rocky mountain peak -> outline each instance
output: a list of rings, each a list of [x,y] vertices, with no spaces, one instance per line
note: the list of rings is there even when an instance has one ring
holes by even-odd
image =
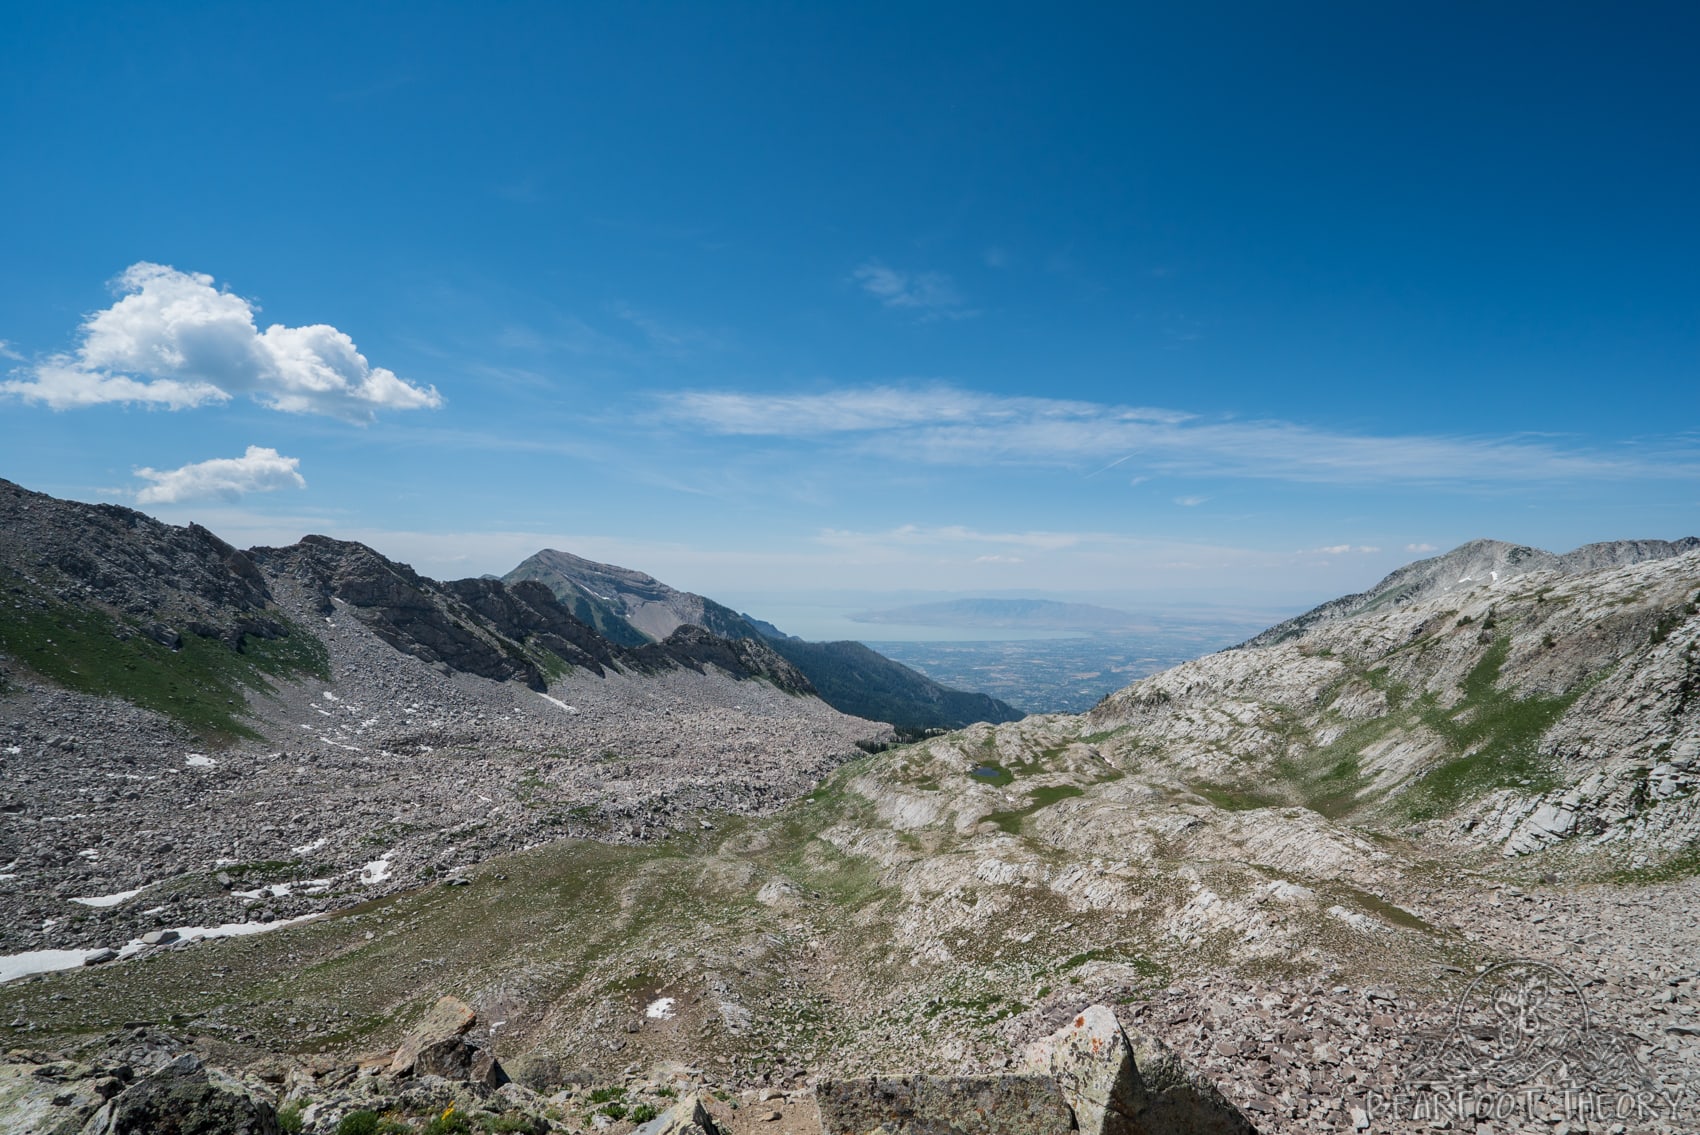
[[[1241,645],[1245,647],[1265,646],[1290,639],[1301,632],[1329,622],[1388,607],[1421,601],[1448,593],[1493,586],[1517,576],[1537,571],[1549,571],[1563,576],[1669,558],[1700,548],[1700,537],[1689,537],[1673,541],[1641,539],[1603,542],[1585,545],[1560,555],[1542,549],[1485,538],[1473,540],[1440,555],[1419,560],[1395,570],[1366,591],[1337,598],[1267,629]]]

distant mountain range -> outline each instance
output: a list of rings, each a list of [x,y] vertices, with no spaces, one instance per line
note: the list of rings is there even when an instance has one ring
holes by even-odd
[[[644,573],[619,566],[594,562],[562,551],[545,549],[528,558],[502,579],[509,584],[530,581],[549,587],[561,604],[612,641],[633,645],[664,639],[682,626],[699,626],[724,639],[763,642],[805,676],[825,702],[844,713],[888,723],[905,732],[960,728],[978,721],[997,723],[1019,720],[1024,713],[989,695],[952,689],[855,641],[811,642],[786,634],[770,623],[737,612],[704,596],[677,590]]]
[[[857,622],[873,624],[1098,632],[1129,630],[1146,626],[1150,622],[1125,611],[1093,605],[1033,599],[989,599],[965,599],[913,605],[852,615],[851,619]]]

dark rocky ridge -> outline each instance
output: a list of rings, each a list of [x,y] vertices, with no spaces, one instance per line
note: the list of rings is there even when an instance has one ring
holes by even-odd
[[[320,598],[320,615],[330,616],[339,600],[391,647],[452,670],[544,690],[563,664],[602,675],[613,669],[650,673],[678,666],[698,671],[711,662],[738,678],[765,678],[791,693],[813,693],[807,679],[769,649],[694,636],[647,646],[636,652],[610,641],[565,608],[542,584],[481,579],[437,583],[361,544],[312,535],[289,547],[238,550],[199,524],[175,527],[128,508],[60,500],[0,479],[0,572],[17,594],[72,610],[98,610],[117,619],[114,634],[142,633],[176,651],[186,632],[242,650],[244,635],[269,640],[288,636],[294,628],[279,613],[266,573],[298,580]]]
[[[405,565],[393,562],[362,544],[312,535],[287,548],[255,548],[252,555],[269,570],[297,578],[319,596],[321,615],[333,615],[336,599],[350,606],[357,617],[390,646],[426,661],[498,681],[519,680],[536,691],[547,688],[541,662],[521,643],[501,633],[492,622],[457,597],[454,591],[424,578]],[[493,591],[481,597],[486,607],[502,608]],[[490,586],[480,581],[466,581],[474,585]]]
[[[1458,588],[1504,579],[1534,571],[1552,571],[1564,575],[1575,575],[1600,569],[1674,557],[1700,548],[1700,536],[1671,540],[1628,540],[1593,543],[1563,554],[1489,539],[1473,540],[1439,556],[1419,560],[1395,570],[1369,590],[1337,598],[1265,630],[1234,649],[1267,646],[1284,641],[1316,626],[1387,607],[1425,600]]]
[[[763,678],[789,693],[813,694],[809,681],[772,651],[757,644],[727,641],[697,628],[683,628],[662,642],[633,649],[616,645],[577,618],[542,583],[522,581],[510,586],[498,580],[479,578],[437,583],[359,543],[311,535],[288,548],[256,548],[252,554],[267,570],[288,574],[311,588],[321,598],[321,613],[330,616],[339,600],[382,639],[403,652],[450,669],[500,681],[517,680],[538,691],[547,690],[549,673],[563,663],[602,675],[613,669],[647,673],[678,667],[699,671],[711,663],[738,679]]]
[[[114,505],[91,505],[57,499],[0,479],[0,574],[13,575],[20,584],[67,602],[95,602],[135,619],[158,624],[151,633],[168,644],[179,629],[237,646],[244,634],[273,639],[287,630],[276,616],[268,584],[252,559],[196,523],[183,528],[165,524],[134,510]]]

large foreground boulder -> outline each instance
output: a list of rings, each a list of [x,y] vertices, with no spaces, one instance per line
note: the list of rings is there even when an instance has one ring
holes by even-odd
[[[391,1075],[411,1075],[415,1070],[415,1064],[424,1050],[442,1041],[462,1036],[473,1027],[477,1019],[475,1011],[462,1000],[445,994],[438,1000],[404,1037],[390,1064]]]
[[[433,1042],[420,1050],[412,1066],[412,1073],[417,1076],[435,1075],[449,1080],[480,1084],[493,1089],[510,1082],[505,1071],[490,1049],[470,1043],[464,1036],[454,1036]]]
[[[282,1135],[277,1116],[270,1103],[253,1097],[240,1083],[225,1074],[206,1068],[194,1055],[183,1055],[121,1092],[90,1119],[82,1129],[81,1135]]]
[[[1217,1089],[1158,1040],[1137,1033],[1131,1040],[1110,1008],[1098,1005],[1087,1008],[1052,1035],[1030,1044],[1025,1057],[1031,1067],[1052,1077],[1074,1114],[1081,1135],[1255,1135],[1255,1127]]]
[[[823,1135],[866,1135],[879,1129],[886,1135],[1071,1135],[1073,1124],[1068,1107],[1054,1082],[1048,1076],[1010,1076],[944,1077],[908,1076],[821,1082],[815,1089]]]
[[[675,1105],[652,1120],[634,1130],[630,1135],[723,1135],[698,1096],[692,1095],[682,1099]]]

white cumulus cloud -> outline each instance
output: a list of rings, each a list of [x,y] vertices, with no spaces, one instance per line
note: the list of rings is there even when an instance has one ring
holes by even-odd
[[[245,494],[306,487],[306,482],[299,470],[300,459],[283,456],[274,448],[249,446],[240,458],[220,458],[188,464],[172,470],[136,469],[136,476],[151,483],[137,492],[136,499],[141,504],[171,504],[189,500],[212,498],[234,500]]]
[[[372,366],[347,334],[325,323],[290,328],[276,323],[261,331],[255,321],[256,306],[240,296],[214,288],[213,277],[146,262],[132,265],[115,281],[121,298],[83,321],[80,343],[72,353],[54,355],[23,369],[23,377],[0,383],[0,390],[60,410],[105,403],[137,403],[178,410],[248,395],[268,407],[287,412],[321,414],[361,423],[371,421],[376,410],[437,408],[443,401],[436,389],[410,383],[386,368]]]

